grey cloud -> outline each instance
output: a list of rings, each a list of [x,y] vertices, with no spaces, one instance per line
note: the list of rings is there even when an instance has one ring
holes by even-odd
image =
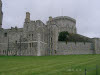
[[[54,16],[52,17],[61,16],[69,16],[76,19],[77,21],[77,25],[78,33],[84,35],[91,37],[100,37],[100,28],[99,30],[100,26],[100,19],[99,21],[100,15],[100,1],[98,0],[2,0],[3,2],[3,11],[4,15],[3,22],[3,27],[6,28],[11,28],[9,27],[14,26],[23,27],[23,25],[25,17],[25,12],[28,11],[31,13],[31,19],[34,20],[40,19],[41,20],[44,22],[46,22],[47,21],[49,16]],[[63,8],[63,12],[62,14],[62,10]]]

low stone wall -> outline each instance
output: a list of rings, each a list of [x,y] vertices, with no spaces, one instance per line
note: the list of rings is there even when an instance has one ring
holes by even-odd
[[[73,42],[66,42],[68,43],[64,42],[58,42],[58,44],[57,55],[63,55],[76,54],[93,54],[94,50],[93,52],[93,48],[92,43],[91,43],[85,42],[87,43],[81,42],[75,42],[77,43]]]

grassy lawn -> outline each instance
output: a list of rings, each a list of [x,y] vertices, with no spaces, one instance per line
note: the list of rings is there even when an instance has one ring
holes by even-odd
[[[96,75],[96,69],[95,71],[96,65],[97,63],[98,67],[98,75],[100,75],[99,70],[100,72],[100,55],[68,55],[64,56],[43,56],[39,57],[33,56],[0,56],[0,75],[82,75],[80,74],[85,75],[84,72],[85,67],[87,70],[87,75]]]

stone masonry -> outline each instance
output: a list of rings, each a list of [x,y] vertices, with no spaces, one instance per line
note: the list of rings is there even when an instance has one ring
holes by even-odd
[[[63,31],[69,31],[67,32],[77,34],[76,21],[76,20],[67,16],[60,16],[53,18],[50,15],[49,19],[45,25],[41,20],[38,20],[34,21],[30,19],[30,13],[28,12],[26,12],[26,16],[23,28],[13,27],[9,28],[11,29],[6,29],[2,28],[2,21],[3,17],[2,8],[2,4],[1,0],[0,1],[0,55],[6,55],[23,56],[38,56],[55,55],[60,55],[77,54],[100,54],[100,39],[98,38],[93,38],[91,43],[87,42],[69,42],[67,43],[63,42],[59,42],[58,39],[59,33]]]

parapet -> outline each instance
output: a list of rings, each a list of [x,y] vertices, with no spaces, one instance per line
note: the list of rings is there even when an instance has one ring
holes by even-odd
[[[61,20],[66,19],[72,21],[75,23],[76,23],[76,20],[70,17],[66,16],[59,16],[54,18],[51,20],[56,20],[63,19]]]
[[[36,26],[44,26],[45,24],[40,20],[36,20],[35,23]]]
[[[36,23],[41,23],[45,25],[41,20],[36,20]]]
[[[16,27],[12,27],[9,29],[3,29],[3,31],[8,32],[22,32],[23,30],[23,28],[17,28],[17,25]]]

